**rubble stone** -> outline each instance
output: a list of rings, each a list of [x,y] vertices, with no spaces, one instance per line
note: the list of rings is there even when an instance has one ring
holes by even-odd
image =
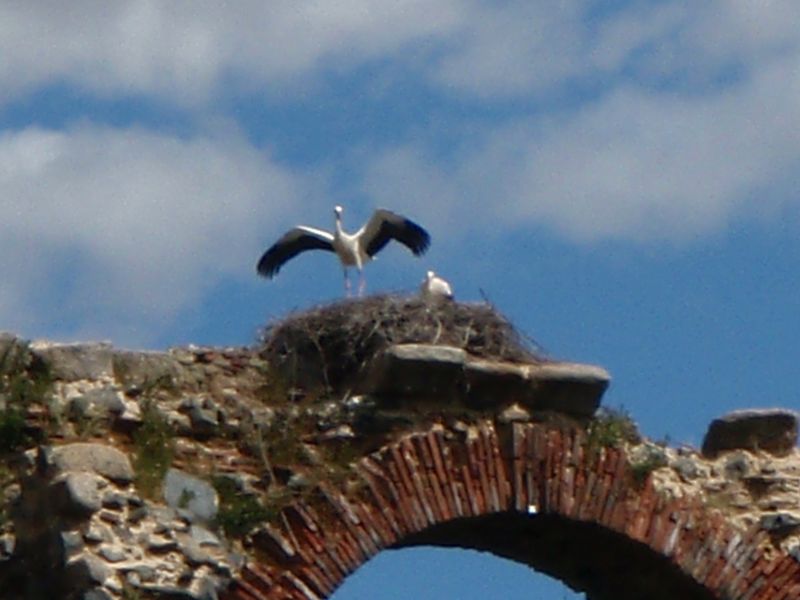
[[[105,589],[101,587],[97,587],[87,591],[83,596],[83,600],[114,600],[114,596],[113,596]]]
[[[111,345],[106,343],[56,344],[45,342],[32,342],[30,346],[31,352],[46,365],[51,375],[56,379],[68,381],[85,380],[95,380],[113,376],[113,368],[112,359],[113,351]]]
[[[132,481],[134,475],[130,460],[127,455],[116,448],[104,444],[79,442],[65,445],[54,448],[48,459],[57,471],[93,471],[116,482],[125,483]]]
[[[148,352],[115,351],[112,358],[114,370],[120,382],[129,392],[138,393],[147,388],[155,386],[167,387],[180,384],[180,366],[174,356],[168,353],[147,351]]]
[[[502,411],[497,419],[502,423],[523,422],[530,421],[531,415],[529,411],[517,403],[516,402]]]
[[[65,553],[69,556],[73,555],[83,549],[84,545],[82,537],[78,531],[66,531],[61,533],[61,540]]]
[[[53,494],[59,504],[65,512],[88,516],[99,510],[102,506],[100,488],[102,478],[93,473],[85,472],[69,472],[54,481],[53,488]]]
[[[103,416],[108,414],[115,415],[121,415],[125,410],[126,406],[119,392],[111,387],[105,386],[89,390],[84,394],[73,399],[70,404],[70,410],[79,417]]]
[[[84,587],[89,583],[103,584],[106,579],[112,574],[112,569],[104,561],[92,554],[83,554],[68,563],[67,568],[68,578],[72,581],[72,585],[78,589]]]
[[[112,563],[119,562],[126,559],[126,554],[124,550],[120,547],[111,545],[103,546],[99,549],[100,554],[108,561]]]
[[[168,471],[164,481],[164,498],[168,505],[175,509],[184,509],[194,518],[209,522],[217,513],[218,507],[218,500],[216,492],[209,483],[177,469],[172,468]]]

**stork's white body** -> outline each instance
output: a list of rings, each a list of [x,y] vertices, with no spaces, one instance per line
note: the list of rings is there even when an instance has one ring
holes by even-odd
[[[321,249],[335,252],[343,267],[347,295],[350,295],[349,267],[356,267],[359,273],[359,296],[365,291],[364,265],[391,240],[395,240],[405,245],[416,255],[424,253],[428,246],[430,238],[427,232],[415,223],[402,216],[383,209],[376,210],[366,224],[352,235],[344,231],[341,224],[342,209],[339,205],[334,208],[336,220],[334,233],[303,225],[290,230],[262,255],[257,266],[258,273],[269,278],[274,277],[284,263],[301,252],[314,249]]]
[[[351,293],[351,286],[347,268],[354,265],[358,272],[359,282],[358,295],[362,296],[365,290],[366,284],[363,272],[363,266],[371,260],[360,240],[364,237],[367,224],[354,234],[349,234],[342,229],[342,208],[337,205],[334,210],[336,218],[332,245],[343,266],[346,293],[349,297]]]
[[[360,246],[358,236],[345,233],[342,229],[337,221],[337,229],[332,243],[335,251],[344,266],[355,266],[360,269],[371,259],[363,250]]]
[[[332,242],[334,249],[344,266],[354,266],[360,271],[363,267],[371,258],[362,246],[361,241],[366,226],[362,228],[354,234],[349,234],[343,230],[341,220],[342,208],[337,206],[335,210],[336,219],[335,224],[335,229]]]

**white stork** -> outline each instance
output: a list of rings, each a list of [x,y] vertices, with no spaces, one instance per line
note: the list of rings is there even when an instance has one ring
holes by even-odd
[[[453,300],[453,293],[450,284],[444,279],[438,276],[431,270],[429,270],[420,287],[420,293],[422,298],[427,302],[435,302],[441,300]]]
[[[257,266],[258,273],[267,278],[273,278],[285,263],[301,252],[314,249],[331,251],[336,253],[343,267],[346,293],[350,296],[350,282],[348,274],[348,267],[355,266],[359,273],[359,297],[363,294],[365,287],[363,268],[390,240],[394,239],[408,247],[414,255],[419,256],[427,250],[430,242],[430,236],[422,227],[405,217],[384,209],[376,210],[365,225],[354,234],[349,234],[343,231],[341,222],[343,210],[341,206],[335,206],[334,211],[336,220],[334,233],[302,225],[295,227],[287,232],[261,256]]]

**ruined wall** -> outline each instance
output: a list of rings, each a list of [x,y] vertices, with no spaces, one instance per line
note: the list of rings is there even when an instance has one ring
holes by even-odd
[[[0,531],[0,589],[6,598],[324,598],[351,572],[381,549],[418,544],[471,547],[510,557],[553,575],[594,598],[637,598],[656,580],[648,598],[800,598],[800,462],[796,416],[784,410],[733,415],[712,425],[703,449],[666,447],[638,438],[632,423],[621,413],[592,418],[609,378],[600,368],[560,363],[525,365],[476,360],[455,349],[415,346],[395,348],[379,358],[359,389],[329,395],[297,389],[275,374],[254,349],[181,347],[164,353],[123,351],[101,344],[65,345],[26,342],[7,335],[0,338],[0,441],[2,445]]]

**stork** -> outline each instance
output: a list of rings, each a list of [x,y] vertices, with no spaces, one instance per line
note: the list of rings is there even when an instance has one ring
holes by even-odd
[[[450,284],[444,279],[438,276],[431,270],[429,270],[420,287],[420,293],[422,298],[427,302],[435,302],[441,300],[453,300],[453,293]]]
[[[359,283],[358,296],[363,295],[366,284],[363,273],[363,266],[368,262],[393,239],[407,246],[415,256],[419,256],[426,251],[430,243],[430,236],[422,227],[405,217],[385,209],[377,209],[363,227],[353,234],[349,234],[342,229],[342,207],[337,205],[334,209],[335,217],[335,232],[331,232],[303,225],[297,226],[289,230],[261,256],[257,266],[257,273],[269,279],[273,278],[284,264],[299,253],[309,250],[324,250],[336,253],[343,267],[346,293],[350,297],[350,282],[347,267],[355,266],[359,274]]]

